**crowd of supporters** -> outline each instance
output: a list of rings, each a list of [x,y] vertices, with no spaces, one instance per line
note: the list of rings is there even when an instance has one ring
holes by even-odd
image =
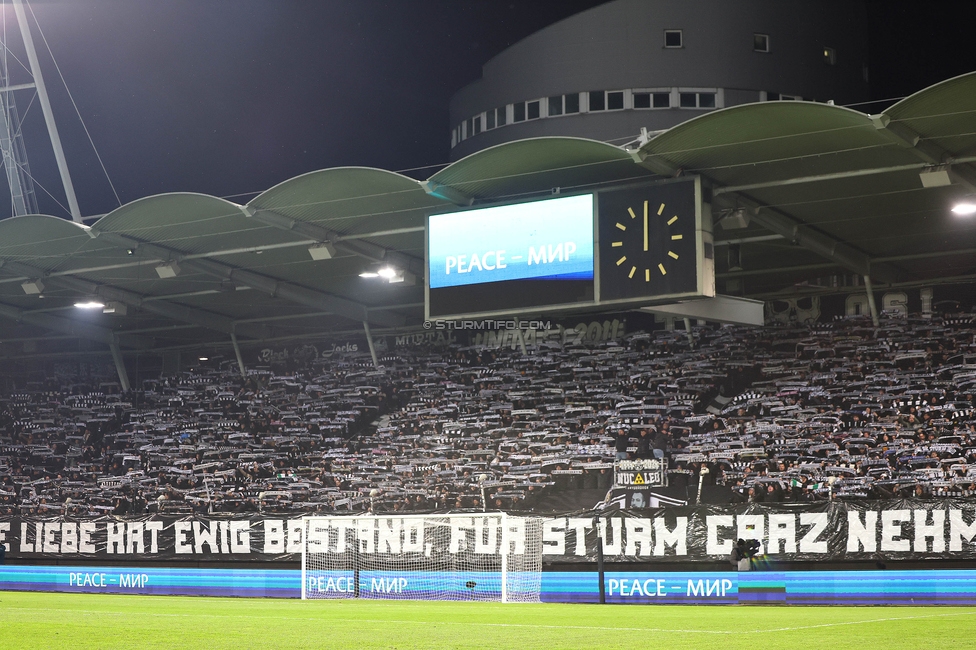
[[[398,349],[374,368],[367,355],[318,357],[286,370],[256,369],[243,379],[231,363],[145,382],[139,391],[118,394],[108,386],[71,385],[15,392],[0,402],[0,515],[83,516],[99,514],[408,511],[514,509],[534,495],[566,486],[609,489],[615,459],[643,457],[666,463],[669,486],[724,485],[732,501],[794,501],[976,494],[976,344],[972,317],[886,318],[877,329],[861,317],[810,327],[752,328],[708,325],[684,331],[631,332],[614,341],[589,346],[548,342],[535,349],[448,346]]]

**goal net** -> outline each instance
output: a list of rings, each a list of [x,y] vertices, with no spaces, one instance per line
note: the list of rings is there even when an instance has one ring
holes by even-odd
[[[310,517],[304,519],[302,563],[302,598],[351,598],[539,602],[541,588],[542,550],[542,519],[535,517],[515,517],[502,514],[476,515]]]

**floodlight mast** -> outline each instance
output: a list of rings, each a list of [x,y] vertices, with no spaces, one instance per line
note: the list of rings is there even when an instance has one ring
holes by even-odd
[[[34,45],[27,18],[23,5],[25,0],[13,0],[14,9],[31,70],[38,99],[41,106],[51,141],[72,219],[80,224],[83,220],[70,176],[61,142]]]
[[[2,155],[11,197],[11,216],[21,216],[37,212],[36,201],[19,118],[13,91],[24,86],[10,86],[5,54],[0,54],[0,149]],[[25,84],[26,87],[33,88],[35,84]]]

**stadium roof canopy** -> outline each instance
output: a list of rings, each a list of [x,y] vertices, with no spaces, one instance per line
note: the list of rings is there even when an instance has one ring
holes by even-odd
[[[953,202],[976,193],[976,72],[929,87],[876,115],[813,102],[766,102],[713,111],[661,133],[645,135],[633,149],[576,138],[541,138],[500,144],[451,164],[424,181],[377,169],[353,167],[319,170],[282,182],[243,206],[202,194],[176,193],[147,197],[121,207],[88,226],[41,214],[0,221],[0,313],[4,342],[80,337],[133,349],[174,349],[229,342],[230,338],[276,340],[361,330],[364,321],[376,332],[409,330],[423,323],[424,215],[474,204],[522,199],[683,175],[701,175],[712,190],[719,283],[739,280],[742,296],[766,299],[811,290],[814,279],[841,274],[869,275],[877,285],[905,286],[976,279],[976,224],[949,212]],[[359,276],[384,265],[402,271],[403,283]],[[114,314],[79,310],[74,305],[89,298],[112,304]],[[739,263],[731,270],[722,247],[737,244]]]

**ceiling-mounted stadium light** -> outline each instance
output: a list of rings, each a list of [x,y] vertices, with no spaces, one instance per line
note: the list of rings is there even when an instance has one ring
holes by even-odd
[[[172,262],[155,267],[155,270],[160,279],[166,279],[176,277],[180,272],[180,268],[176,262]]]
[[[308,251],[312,259],[316,261],[332,259],[335,255],[336,251],[333,245],[328,242],[325,242],[309,247]]]
[[[403,284],[407,286],[413,286],[417,280],[414,274],[388,266],[384,266],[374,271],[365,271],[359,274],[359,277],[368,278],[381,278],[392,284]]]
[[[720,219],[719,223],[724,230],[741,229],[748,227],[750,222],[750,216],[744,208],[737,208]]]
[[[398,271],[394,276],[388,279],[389,284],[403,284],[406,286],[414,286],[416,282],[416,276],[406,271]]]
[[[947,167],[943,166],[926,169],[919,173],[920,180],[924,188],[932,188],[948,186],[952,184]]]
[[[21,284],[24,293],[30,295],[37,295],[43,292],[45,285],[39,278],[35,280],[29,280]]]
[[[966,216],[976,214],[976,201],[971,200],[958,203],[950,209],[955,214],[962,216]]]
[[[123,316],[127,315],[127,306],[125,303],[117,302],[107,302],[104,307],[103,312],[105,314],[111,314]]]
[[[93,300],[88,301],[80,302],[73,303],[75,308],[90,310],[99,309],[103,309],[106,305],[103,303]]]

